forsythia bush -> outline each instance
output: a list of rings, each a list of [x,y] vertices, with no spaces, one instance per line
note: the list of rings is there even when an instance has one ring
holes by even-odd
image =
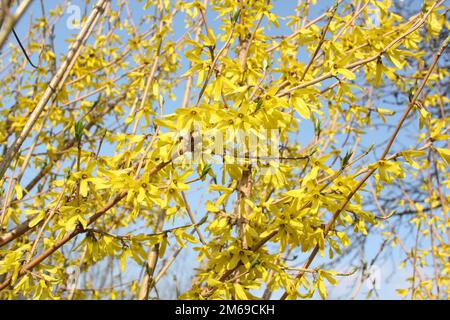
[[[64,0],[49,10],[34,2],[28,33],[17,27],[27,24],[25,10],[30,1],[13,1],[1,17],[0,136],[3,151],[1,157],[0,298],[57,299],[125,298],[142,299],[164,297],[191,299],[295,299],[328,296],[327,291],[345,277],[356,277],[363,283],[369,276],[366,271],[379,257],[396,252],[402,257],[396,263],[410,273],[403,287],[396,288],[399,295],[407,298],[446,299],[450,291],[449,175],[450,149],[449,142],[448,11],[443,1],[426,0],[415,8],[395,7],[392,0],[331,1],[217,0],[140,0],[87,0],[80,26],[66,42],[54,43],[67,15]],[[358,264],[356,255],[377,237],[375,260]],[[23,48],[12,37],[14,23]]]

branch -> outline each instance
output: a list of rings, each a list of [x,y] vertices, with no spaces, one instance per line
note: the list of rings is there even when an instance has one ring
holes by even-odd
[[[31,3],[31,0],[24,0],[19,6],[16,10],[14,14],[12,15],[7,14],[7,15],[4,19],[4,24],[3,22],[2,28],[0,32],[0,50],[2,49],[5,42],[8,36],[13,29],[17,22],[25,12],[28,7]],[[2,10],[3,12],[3,7]]]

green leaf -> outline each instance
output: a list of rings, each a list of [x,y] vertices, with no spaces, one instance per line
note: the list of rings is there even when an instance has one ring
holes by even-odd
[[[212,164],[207,164],[203,169],[201,175],[200,174],[200,179],[203,181],[206,176],[210,170],[212,166],[210,165]]]
[[[343,159],[342,158],[341,166],[342,168],[346,167],[349,161],[353,154],[353,152],[351,151],[347,151]]]
[[[239,18],[241,11],[241,9],[240,8],[236,8],[231,12],[230,19],[232,23],[236,23]]]
[[[314,123],[315,136],[320,137],[321,131],[322,130],[321,127],[321,121],[320,119],[316,119]]]
[[[81,120],[76,123],[74,128],[75,130],[75,139],[78,141],[76,142],[81,142],[82,134],[83,136],[84,125],[82,121]]]

